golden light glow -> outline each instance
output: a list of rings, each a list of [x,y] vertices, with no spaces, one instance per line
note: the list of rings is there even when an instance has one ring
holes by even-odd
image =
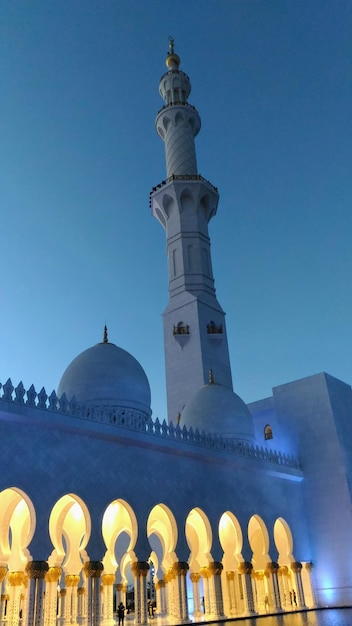
[[[70,514],[74,521],[77,522],[81,522],[83,518],[83,513],[82,509],[78,503],[77,502],[73,504],[70,510]]]

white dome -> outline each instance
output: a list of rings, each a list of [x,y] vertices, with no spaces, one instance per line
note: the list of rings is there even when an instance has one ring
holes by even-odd
[[[213,383],[209,383],[197,391],[193,395],[186,405],[181,416],[182,423],[188,428],[192,427],[193,430],[205,431],[211,434],[216,434],[225,437],[238,439],[252,443],[254,440],[254,425],[252,415],[243,400],[230,389],[221,385]]]
[[[115,408],[136,410],[147,416],[151,415],[150,405],[151,401],[150,387],[145,372],[139,363],[131,354],[112,343],[105,342],[97,344],[78,355],[70,364],[65,371],[58,386],[58,398],[64,393],[69,401],[74,397],[78,403],[94,406],[115,407]]]

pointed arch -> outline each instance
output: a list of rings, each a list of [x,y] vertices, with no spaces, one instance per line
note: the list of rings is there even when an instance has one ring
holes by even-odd
[[[7,566],[12,571],[22,571],[30,558],[30,554],[28,547],[33,537],[35,531],[36,521],[35,510],[32,502],[25,492],[15,487],[11,487],[0,492],[0,566]]]
[[[176,521],[172,512],[165,504],[160,503],[153,508],[149,515],[147,523],[147,534],[150,545],[157,557],[157,561],[160,565],[157,575],[160,576],[160,566],[165,573],[177,560],[175,550],[177,542],[178,534]]]
[[[250,546],[253,554],[252,559],[253,565],[256,570],[264,570],[270,561],[269,552],[269,537],[266,525],[263,520],[259,515],[255,514],[250,518],[248,526],[248,537]]]
[[[51,512],[49,520],[49,532],[54,548],[48,560],[51,567],[62,566],[66,574],[70,573],[75,574],[80,573],[83,564],[87,559],[87,555],[85,550],[91,533],[91,522],[88,508],[80,497],[74,494],[66,494],[57,501]]]
[[[115,572],[119,562],[125,559],[127,553],[129,557],[128,563],[136,559],[133,550],[136,544],[138,533],[138,525],[136,516],[131,506],[124,499],[117,499],[110,503],[104,513],[102,523],[102,532],[105,545],[107,549],[103,561],[105,571],[111,573]]]
[[[195,508],[190,511],[186,520],[186,539],[191,552],[189,565],[191,571],[198,572],[203,567],[205,567],[213,560],[211,555],[212,535],[211,525],[207,516],[200,508]]]
[[[189,209],[194,210],[195,206],[195,200],[193,195],[190,189],[189,188],[185,188],[182,192],[180,198],[179,205],[180,213]]]
[[[219,538],[221,546],[224,552],[223,561],[225,571],[226,570],[230,570],[237,569],[239,563],[243,561],[242,553],[243,539],[241,527],[235,515],[229,511],[226,511],[221,517],[219,523]]]
[[[275,521],[274,528],[274,540],[275,544],[278,554],[278,561],[280,565],[288,565],[295,560],[293,556],[293,541],[292,534],[290,528],[288,524],[284,518],[280,517]]]
[[[174,119],[174,124],[176,125],[181,124],[183,123],[185,119],[183,113],[181,111],[177,111],[177,112]]]

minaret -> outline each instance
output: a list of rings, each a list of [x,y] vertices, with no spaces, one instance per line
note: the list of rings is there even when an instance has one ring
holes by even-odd
[[[151,191],[151,204],[152,214],[166,230],[169,279],[169,302],[163,315],[168,412],[168,419],[175,424],[185,405],[192,395],[208,382],[210,368],[214,374],[216,382],[232,390],[232,382],[225,323],[225,315],[216,298],[212,268],[208,224],[210,220],[216,213],[218,202],[218,191],[213,185],[198,174],[195,147],[195,138],[201,127],[200,117],[195,107],[188,103],[191,86],[188,76],[179,69],[180,58],[174,51],[174,40],[170,38],[170,50],[166,59],[167,71],[160,80],[159,91],[165,102],[156,119],[156,129],[165,144],[167,179]]]

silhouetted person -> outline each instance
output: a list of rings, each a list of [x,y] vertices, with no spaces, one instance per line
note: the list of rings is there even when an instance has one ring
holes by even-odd
[[[118,622],[119,626],[123,626],[124,622],[125,607],[121,601],[120,604],[118,606],[118,612],[117,610],[118,616]]]

